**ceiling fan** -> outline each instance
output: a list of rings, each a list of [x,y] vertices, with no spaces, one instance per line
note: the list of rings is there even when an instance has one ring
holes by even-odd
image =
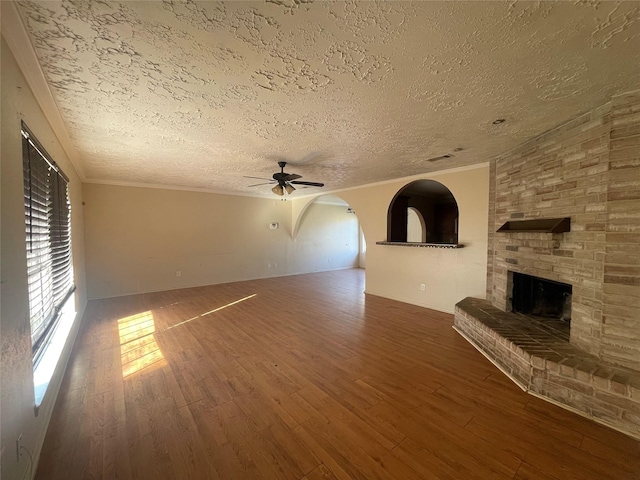
[[[302,181],[297,179],[299,179],[303,176],[296,174],[289,174],[284,172],[284,169],[287,163],[279,160],[278,165],[282,170],[273,174],[272,179],[268,179],[260,177],[245,176],[245,178],[251,178],[265,180],[268,182],[251,185],[249,187],[271,184],[275,184],[271,191],[277,195],[283,196],[285,192],[290,194],[297,189],[292,185],[302,185],[306,187],[323,187],[324,183]]]

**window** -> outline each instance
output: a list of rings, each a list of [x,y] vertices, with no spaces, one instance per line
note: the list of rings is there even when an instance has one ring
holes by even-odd
[[[71,212],[68,190],[68,179],[42,147],[23,122],[22,126],[23,146],[24,192],[28,285],[31,334],[34,365],[38,363],[50,340],[55,331],[65,303],[74,291],[71,246],[70,216]]]

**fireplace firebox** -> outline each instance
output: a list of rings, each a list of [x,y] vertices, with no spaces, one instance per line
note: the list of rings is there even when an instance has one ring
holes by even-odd
[[[569,323],[571,319],[571,308],[572,286],[567,284],[545,279],[516,272],[509,272],[512,276],[512,311],[538,317],[556,319]]]

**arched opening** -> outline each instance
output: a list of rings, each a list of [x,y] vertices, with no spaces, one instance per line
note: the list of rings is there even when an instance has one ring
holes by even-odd
[[[321,195],[309,203],[302,211],[297,222],[295,242],[294,248],[299,250],[301,261],[305,266],[306,271],[316,271],[358,267],[364,268],[366,258],[366,245],[361,227],[355,211],[342,198],[332,195]],[[312,251],[315,255],[306,255]]]
[[[403,187],[395,196],[388,209],[387,236],[387,242],[413,243],[458,244],[458,205],[453,195],[447,187],[435,180],[418,180]]]

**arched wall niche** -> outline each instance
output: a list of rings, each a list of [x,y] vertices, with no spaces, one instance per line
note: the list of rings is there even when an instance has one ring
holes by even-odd
[[[449,189],[444,185],[434,180],[423,179],[412,182],[406,185],[397,192],[389,205],[387,219],[387,242],[402,243],[416,243],[417,236],[414,232],[408,240],[408,224],[410,211],[417,213],[423,230],[420,235],[421,243],[438,244],[458,244],[458,225],[459,211],[457,201]]]

